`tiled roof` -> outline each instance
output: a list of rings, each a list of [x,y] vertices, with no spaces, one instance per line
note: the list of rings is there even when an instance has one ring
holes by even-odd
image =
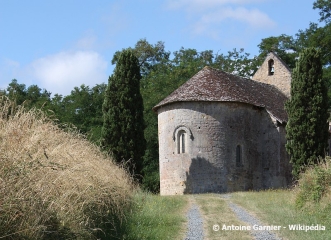
[[[230,102],[238,102],[245,103],[264,108],[280,122],[282,123],[287,121],[287,114],[283,107],[288,98],[279,90],[274,86],[237,76],[209,67],[205,67],[185,83],[158,104],[152,109],[156,111],[161,107],[168,104],[176,102],[201,101]]]

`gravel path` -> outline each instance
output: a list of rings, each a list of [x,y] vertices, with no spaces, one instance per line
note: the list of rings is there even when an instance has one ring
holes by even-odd
[[[185,240],[202,240],[204,239],[203,226],[203,222],[202,217],[199,210],[199,207],[194,202],[191,207],[187,214],[188,223],[187,232]]]
[[[265,225],[261,223],[258,219],[254,217],[250,214],[244,209],[237,205],[231,202],[229,202],[229,206],[236,215],[237,215],[238,219],[246,223],[246,224],[251,226],[256,225],[262,226]],[[256,231],[252,230],[251,233],[255,238],[255,240],[281,240],[281,238],[278,238],[274,233],[267,231],[259,230],[261,231]]]
[[[196,203],[194,198],[192,198],[191,208],[189,210],[187,214],[188,223],[186,236],[184,240],[204,240],[203,224],[203,220],[201,215],[199,209],[198,205]],[[232,194],[221,194],[221,198],[228,200],[228,204],[232,211],[236,214],[237,218],[243,222],[248,226],[258,225],[261,226],[265,226],[258,219],[250,214],[244,209],[236,204],[232,203],[230,199]],[[269,231],[265,230],[252,230],[251,233],[255,240],[282,240],[279,238],[273,233]]]

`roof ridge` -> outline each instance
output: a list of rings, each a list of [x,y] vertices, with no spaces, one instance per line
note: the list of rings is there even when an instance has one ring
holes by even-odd
[[[225,71],[208,66],[206,66],[196,74],[153,108],[154,111],[163,106],[174,102],[193,101],[197,101],[240,102],[262,107],[265,107],[270,113],[283,122],[287,122],[287,115],[284,109],[284,104],[287,98],[279,89],[272,85],[255,81],[251,79],[225,72]]]
[[[281,90],[274,85],[271,84],[258,81],[245,77],[238,75],[227,72],[223,70],[219,69],[209,66],[205,66],[203,69],[205,68],[218,71],[218,72],[222,72],[228,74],[242,79],[245,80],[253,81],[255,85],[256,84],[267,85],[270,87],[277,89],[277,91],[281,91],[279,92],[286,96]],[[278,58],[281,60],[279,57]],[[190,79],[187,81],[188,82]]]

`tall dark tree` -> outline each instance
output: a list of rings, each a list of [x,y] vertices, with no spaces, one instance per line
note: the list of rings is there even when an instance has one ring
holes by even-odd
[[[128,166],[131,173],[140,174],[142,169],[142,160],[146,147],[146,142],[144,137],[143,100],[140,91],[140,81],[141,77],[139,63],[132,50],[127,50],[123,50],[119,56],[117,62],[113,75],[109,77],[107,89],[106,90],[104,102],[102,107],[103,113],[102,144],[105,149],[111,153],[117,162],[128,161],[129,165]]]
[[[291,90],[291,98],[286,104],[286,108],[288,115],[288,122],[286,127],[287,135],[287,139],[286,148],[290,156],[293,168],[293,174],[297,177],[300,172],[308,165],[318,162],[318,157],[324,157],[328,146],[328,113],[327,88],[325,82],[322,77],[321,51],[314,48],[307,48],[301,54],[292,75]]]

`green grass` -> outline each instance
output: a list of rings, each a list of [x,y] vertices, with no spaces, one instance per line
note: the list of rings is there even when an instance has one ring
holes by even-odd
[[[292,190],[268,190],[270,191],[250,192],[241,192],[233,193],[232,196],[231,201],[240,205],[255,215],[266,225],[280,225],[288,228],[276,232],[279,236],[287,239],[300,240],[310,239],[319,240],[331,239],[331,204],[322,206],[318,204],[310,208],[300,209],[295,205],[296,192]],[[326,227],[326,231],[290,231],[287,226],[291,224],[300,224],[309,226],[319,224]]]
[[[186,222],[186,210],[188,203],[186,196],[162,196],[141,192],[135,195],[132,208],[127,214],[126,220],[122,223],[122,227],[118,233],[117,232],[118,239],[138,240],[175,239],[183,239],[185,234]]]

